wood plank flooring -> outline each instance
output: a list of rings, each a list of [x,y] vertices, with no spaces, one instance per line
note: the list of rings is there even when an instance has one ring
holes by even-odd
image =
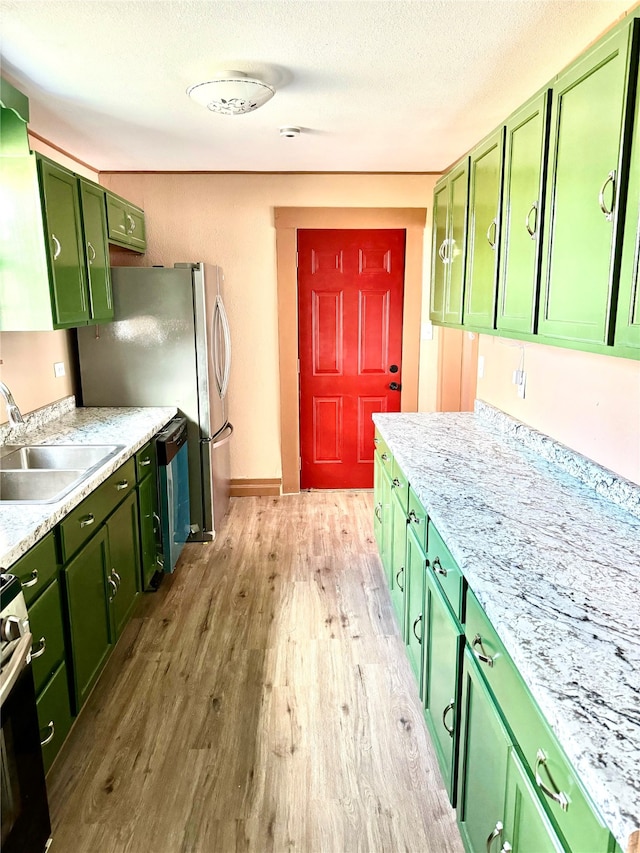
[[[157,593],[145,594],[48,778],[54,840],[50,853],[281,853],[396,853],[462,853],[462,845],[427,735],[415,684],[395,623],[372,531],[371,492],[313,492],[290,496],[232,499],[229,516],[215,543],[187,545],[176,573],[166,578]]]

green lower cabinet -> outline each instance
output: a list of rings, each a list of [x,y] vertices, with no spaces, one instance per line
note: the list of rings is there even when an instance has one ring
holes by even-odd
[[[107,584],[110,590],[110,602],[114,623],[114,641],[120,635],[127,622],[139,593],[140,583],[139,554],[137,494],[134,490],[107,520],[110,561],[107,574]]]
[[[507,779],[504,826],[501,851],[519,853],[563,853],[566,849],[560,841],[551,824],[539,798],[523,765],[513,749],[510,755]]]
[[[78,713],[92,688],[111,650],[114,639],[112,630],[107,581],[111,568],[109,558],[108,535],[106,525],[87,543],[63,571],[71,643],[74,693],[74,712]]]
[[[32,659],[32,666],[36,695],[40,692],[48,680],[64,660],[65,655],[64,634],[59,582],[55,579],[29,609],[28,613],[31,632],[33,636]]]
[[[457,792],[457,767],[459,736],[459,720],[461,659],[464,642],[464,634],[441,591],[431,571],[427,570],[425,574],[425,633],[426,639],[424,661],[423,694],[426,721],[435,747],[441,771],[451,802],[455,804]]]
[[[374,453],[374,533],[379,553],[381,554],[383,549],[383,502],[382,489],[383,467],[378,453]]]
[[[406,644],[408,657],[419,687],[419,692],[422,697],[423,643],[423,638],[425,630],[424,607],[424,581],[426,561],[426,556],[414,529],[411,525],[407,525],[406,542],[406,566],[407,588],[406,595],[407,629]]]
[[[465,849],[470,853],[497,853],[499,845],[492,846],[492,834],[497,840],[503,825],[506,781],[511,747],[511,740],[468,647],[464,653],[459,775],[460,789],[457,806],[457,817]]]
[[[156,482],[154,476],[147,476],[137,486],[140,531],[141,582],[143,590],[149,588],[151,580],[158,568],[158,526],[159,518],[157,512]],[[381,546],[382,525],[376,512],[374,521],[379,550]]]
[[[406,541],[407,519],[406,512],[397,492],[392,492],[391,503],[391,519],[393,531],[391,581],[391,598],[402,638],[406,641],[407,634],[406,617],[406,600],[405,593],[407,585],[406,554]]]
[[[47,772],[60,749],[71,727],[73,720],[70,704],[66,666],[62,663],[37,699],[37,708],[45,772]]]

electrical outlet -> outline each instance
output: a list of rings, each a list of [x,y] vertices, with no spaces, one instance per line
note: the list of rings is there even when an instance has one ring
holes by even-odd
[[[59,378],[65,376],[65,367],[64,362],[58,362],[54,364],[54,375]]]
[[[521,377],[520,375],[521,380],[517,387],[518,398],[525,399],[526,381],[526,372],[520,371]]]
[[[485,357],[482,355],[478,356],[477,371],[477,377],[480,379],[484,377],[485,363]]]

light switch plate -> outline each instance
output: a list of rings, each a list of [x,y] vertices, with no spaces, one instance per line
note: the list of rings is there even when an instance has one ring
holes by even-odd
[[[65,376],[65,367],[64,362],[58,362],[54,364],[54,375],[59,378]]]

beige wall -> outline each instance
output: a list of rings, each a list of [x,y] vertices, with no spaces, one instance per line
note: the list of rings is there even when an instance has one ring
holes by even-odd
[[[116,262],[148,265],[203,260],[219,264],[225,272],[225,297],[232,330],[233,357],[229,401],[230,417],[235,427],[231,459],[232,479],[281,477],[276,254],[274,207],[428,207],[435,179],[431,176],[398,175],[174,174],[101,174],[101,183],[144,208],[148,230],[148,251],[143,258],[131,258],[120,253]],[[428,257],[429,234],[425,238]],[[422,360],[429,365],[429,353]]]
[[[565,444],[636,483],[640,483],[640,362],[482,335],[479,344],[479,355],[484,358],[484,377],[478,379],[476,396]],[[526,374],[525,399],[520,399],[512,381],[513,373],[522,364]]]
[[[72,356],[70,345],[70,333],[62,331],[21,333],[7,332],[0,334],[0,377],[10,388],[18,406],[24,414],[74,393],[74,382]],[[97,173],[34,137],[30,137],[31,147],[55,161],[92,180],[98,181]],[[66,374],[62,378],[55,377],[53,366],[55,362],[64,362]],[[0,405],[0,424],[7,421],[4,407]]]

